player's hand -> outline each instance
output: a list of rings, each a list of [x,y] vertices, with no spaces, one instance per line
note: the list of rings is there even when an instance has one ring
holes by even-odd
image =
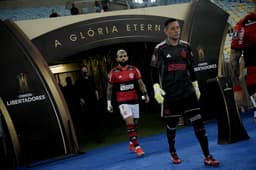
[[[237,105],[238,103],[239,107],[241,105],[243,105],[244,97],[243,90],[241,85],[236,85],[233,87],[234,95],[234,99]]]
[[[199,88],[198,81],[194,81],[193,83],[192,81],[192,84],[194,88],[197,98],[198,99],[200,99],[201,93]]]
[[[107,108],[108,112],[112,112],[111,113],[113,112],[113,108],[110,100],[108,100],[107,103]]]
[[[85,100],[82,98],[80,98],[80,105],[84,105],[85,104]]]
[[[148,95],[147,94],[142,96],[141,95],[142,100],[146,103],[149,103],[150,99]]]
[[[157,103],[162,104],[164,100],[164,97],[163,96],[165,95],[165,91],[162,89],[161,89],[159,84],[157,83],[156,82],[153,86],[154,90],[154,97],[157,102]]]

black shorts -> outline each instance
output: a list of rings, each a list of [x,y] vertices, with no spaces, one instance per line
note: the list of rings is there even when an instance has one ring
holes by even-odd
[[[165,118],[172,117],[179,117],[183,115],[189,118],[195,116],[195,115],[200,113],[200,106],[199,102],[195,93],[193,93],[191,94],[185,98],[180,99],[171,101],[164,101],[161,112],[161,117]]]
[[[255,92],[256,94],[256,85],[248,85],[247,88],[248,92],[250,96],[254,94]]]

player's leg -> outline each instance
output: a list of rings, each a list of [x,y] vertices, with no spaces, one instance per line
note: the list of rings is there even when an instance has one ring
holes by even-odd
[[[130,105],[134,120],[135,128],[138,135],[138,126],[140,115],[139,108],[139,104],[134,104]],[[135,148],[131,140],[129,143],[129,146],[128,146],[131,151],[135,152]]]
[[[143,156],[144,154],[144,153],[142,149],[139,144],[137,136],[136,124],[135,126],[133,115],[132,112],[130,105],[124,104],[123,104],[119,106],[120,112],[125,122],[127,127],[128,137],[129,137],[129,141],[131,141],[135,149],[136,154],[139,156]]]
[[[181,159],[179,157],[176,152],[175,146],[176,130],[177,125],[179,121],[179,117],[181,116],[183,106],[181,101],[167,101],[166,99],[162,107],[162,111],[161,115],[166,121],[166,133],[169,146],[170,157],[172,162],[175,164],[177,164],[181,163]]]
[[[219,166],[220,162],[214,159],[212,155],[210,154],[209,149],[208,143],[208,139],[205,127],[204,127],[202,119],[200,119],[192,121],[192,126],[193,124],[195,134],[199,142],[202,149],[203,153],[205,157],[204,160],[204,164],[208,166]]]
[[[202,150],[205,157],[204,162],[206,165],[213,166],[217,166],[219,165],[219,161],[215,160],[209,152],[208,139],[205,127],[204,128],[203,120],[202,118],[198,100],[197,99],[196,95],[190,95],[192,96],[188,97],[186,101],[184,114],[185,118],[189,120],[189,121],[192,125],[194,129],[195,136],[196,136],[200,144]]]
[[[166,129],[166,133],[169,146],[169,150],[171,158],[171,160],[174,164],[178,164],[181,163],[181,159],[178,156],[176,152],[175,143],[176,133],[176,129],[179,119],[179,117],[171,117],[167,119]]]
[[[247,88],[250,98],[252,105],[252,110],[254,119],[256,119],[256,85],[252,84],[253,85],[248,85]]]
[[[251,99],[252,104],[254,103],[256,105],[255,99],[253,102],[251,96],[255,95],[256,93],[256,66],[247,66],[247,68],[246,83],[248,92]],[[253,110],[254,118],[256,118],[256,106],[253,106]]]
[[[138,125],[140,116],[139,104],[132,104],[130,105],[134,120],[134,125],[135,123],[137,129]]]

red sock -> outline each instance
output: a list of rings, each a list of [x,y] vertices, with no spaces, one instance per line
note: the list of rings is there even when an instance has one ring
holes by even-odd
[[[136,126],[134,124],[130,124],[128,125],[127,126],[128,136],[130,141],[133,143],[134,147],[135,147],[139,146],[137,138]]]

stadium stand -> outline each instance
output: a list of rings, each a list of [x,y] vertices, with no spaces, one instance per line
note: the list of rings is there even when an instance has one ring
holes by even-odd
[[[70,11],[71,3],[74,2],[80,9],[83,14],[92,13],[96,12],[94,4],[94,0],[85,0],[71,1],[67,0],[65,3],[64,0],[59,4],[50,2],[55,5],[46,4],[46,1],[37,1],[40,2],[45,2],[41,4],[45,6],[30,5],[19,7],[16,4],[15,8],[11,7],[10,5],[6,5],[7,1],[0,1],[0,20],[10,19],[14,21],[23,20],[37,19],[42,18],[48,18],[50,13],[54,10],[61,16],[66,16],[70,15]],[[251,11],[253,7],[252,0],[213,0],[211,1],[231,15],[228,20],[231,28],[232,28],[236,22],[250,11]],[[153,6],[167,5],[181,3],[188,3],[192,0],[111,0],[110,10],[114,11],[115,10],[122,10],[132,8],[143,8]],[[232,29],[230,29],[229,33],[227,34],[223,52],[224,60],[228,61],[230,54],[230,49],[231,35]]]
[[[251,0],[245,1],[237,1],[227,0],[229,1],[221,0],[214,0],[213,2],[218,6],[226,11],[230,15],[228,21],[230,28],[228,34],[226,35],[226,39],[224,44],[223,57],[225,62],[227,62],[229,61],[230,51],[230,46],[232,34],[232,29],[238,21],[250,11],[252,11],[253,7],[253,4]]]

